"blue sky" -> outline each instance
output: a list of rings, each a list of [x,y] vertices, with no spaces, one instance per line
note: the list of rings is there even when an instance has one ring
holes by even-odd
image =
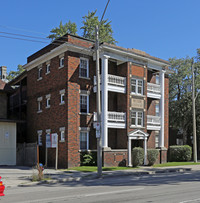
[[[199,10],[200,6],[200,0],[122,0],[111,0],[104,19],[110,19],[114,34],[114,38],[118,41],[117,45],[127,48],[134,48],[142,50],[152,55],[166,60],[171,57],[181,58],[187,56],[192,56],[196,54],[196,49],[200,47],[200,14]],[[1,1],[0,24],[0,65],[4,65],[8,67],[8,72],[11,70],[16,70],[18,64],[25,64],[27,57],[45,46],[45,44],[5,38],[1,36],[12,36],[1,32],[8,32],[16,34],[20,34],[29,35],[37,37],[45,37],[49,35],[51,29],[59,25],[60,21],[67,22],[70,20],[78,25],[78,34],[82,36],[82,31],[79,29],[82,25],[82,17],[88,13],[88,11],[93,11],[97,9],[97,15],[101,16],[108,0],[55,0],[28,0],[8,0],[6,1]]]

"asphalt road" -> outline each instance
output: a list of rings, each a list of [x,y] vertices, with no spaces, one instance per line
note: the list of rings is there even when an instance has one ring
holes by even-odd
[[[90,180],[74,183],[53,184],[36,186],[7,188],[5,192],[5,197],[0,197],[0,203],[12,202],[17,203],[40,202],[46,203],[57,202],[65,202],[76,203],[85,202],[89,203],[93,202],[98,203],[106,203],[131,202],[142,203],[140,202],[178,203],[200,202],[200,172],[196,171],[197,172],[167,174],[153,175],[142,176],[138,177],[132,176],[116,177],[92,180]]]

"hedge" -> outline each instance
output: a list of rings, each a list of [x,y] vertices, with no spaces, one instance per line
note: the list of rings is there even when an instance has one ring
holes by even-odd
[[[157,149],[147,149],[147,157],[148,163],[150,166],[154,165],[157,159],[159,154],[159,150]]]
[[[134,149],[133,147],[132,154],[132,163],[134,167],[136,166],[143,165],[144,161],[144,149],[140,147],[135,147]]]
[[[84,166],[97,166],[97,152],[81,152],[80,154],[80,158],[81,164],[79,165]]]
[[[171,162],[176,161],[190,161],[192,156],[192,148],[188,145],[180,145],[182,146],[176,145],[178,146],[170,146],[169,149],[169,154],[170,160]]]

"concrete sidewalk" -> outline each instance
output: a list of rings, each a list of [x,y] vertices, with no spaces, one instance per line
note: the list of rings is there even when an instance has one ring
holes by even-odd
[[[66,182],[75,181],[80,181],[97,178],[97,173],[95,172],[88,172],[66,171],[50,169],[45,169],[44,172],[45,177],[49,179],[48,180],[39,182],[31,182],[33,174],[37,174],[37,170],[30,167],[19,167],[15,166],[13,167],[0,167],[0,175],[4,184],[6,188],[20,186],[31,186],[39,184],[45,184]],[[107,178],[117,176],[133,175],[137,176],[153,174],[176,173],[181,173],[189,171],[200,171],[200,165],[186,165],[188,166],[167,167],[157,168],[145,166],[146,167],[141,167],[137,169],[133,169],[114,171],[103,171],[102,178]]]

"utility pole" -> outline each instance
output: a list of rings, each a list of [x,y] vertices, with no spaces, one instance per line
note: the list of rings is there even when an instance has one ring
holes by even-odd
[[[101,125],[101,105],[100,84],[100,76],[99,59],[99,29],[100,27],[104,16],[108,5],[110,1],[111,0],[108,0],[108,1],[103,14],[100,22],[99,25],[96,26],[96,40],[95,44],[96,56],[96,85],[97,89],[96,93],[96,97],[97,115],[97,125],[99,129],[98,130],[96,126],[97,147],[97,159],[98,173],[98,177],[101,177],[102,175],[102,142]]]
[[[194,70],[194,61],[192,58],[192,98],[193,114],[193,159],[196,164],[197,160],[197,150],[196,135],[196,117],[195,102],[195,85]]]

